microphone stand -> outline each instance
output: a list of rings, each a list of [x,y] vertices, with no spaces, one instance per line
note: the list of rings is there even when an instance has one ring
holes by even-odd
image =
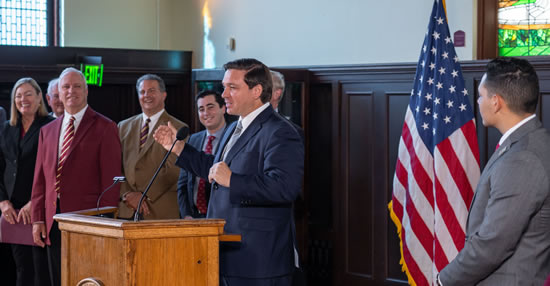
[[[96,204],[96,208],[97,212],[99,212],[99,208],[100,202],[101,199],[104,194],[118,183],[121,182],[125,182],[126,180],[127,179],[123,176],[117,176],[113,178],[114,181],[112,185],[111,185],[102,192],[99,197]],[[104,216],[102,215],[101,215],[99,216]]]
[[[179,141],[177,138],[173,143],[171,147],[164,157],[161,163],[157,169],[155,173],[142,195],[139,201],[134,217],[134,222],[140,221],[141,217],[140,211],[142,203],[146,196],[146,195],[157,176],[160,170],[165,163],[165,162],[170,154],[177,141]]]

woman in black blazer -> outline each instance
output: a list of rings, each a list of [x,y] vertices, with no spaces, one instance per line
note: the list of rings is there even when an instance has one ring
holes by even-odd
[[[48,115],[42,96],[41,89],[33,78],[22,78],[16,82],[11,93],[11,115],[8,121],[3,122],[3,128],[0,138],[0,193],[0,209],[5,220],[10,223],[21,222],[27,224],[31,224],[31,195],[40,128],[54,119]],[[41,280],[49,280],[48,276],[42,276],[49,271],[42,266],[35,270],[34,264],[45,265],[39,262],[45,258],[44,250],[38,247],[18,244],[10,244],[16,265],[17,279],[16,285],[46,285],[50,282]]]

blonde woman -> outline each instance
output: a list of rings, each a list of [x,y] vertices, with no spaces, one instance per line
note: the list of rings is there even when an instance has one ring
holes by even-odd
[[[4,122],[0,140],[0,209],[5,220],[11,224],[18,223],[31,224],[31,194],[40,128],[51,121],[53,117],[49,116],[44,103],[40,87],[33,78],[22,78],[16,82],[11,93],[11,110],[10,119]],[[47,268],[38,267],[35,274],[35,264],[44,265],[37,262],[46,257],[43,249],[33,246],[17,244],[10,244],[16,267],[17,285],[42,285],[48,283],[49,277],[37,278],[47,272]]]

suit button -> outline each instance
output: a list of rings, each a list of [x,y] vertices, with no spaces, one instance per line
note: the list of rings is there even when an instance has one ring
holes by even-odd
[[[215,184],[214,187],[215,190],[219,189],[218,188],[218,184]]]
[[[14,172],[13,175],[13,177],[16,177],[16,172]]]

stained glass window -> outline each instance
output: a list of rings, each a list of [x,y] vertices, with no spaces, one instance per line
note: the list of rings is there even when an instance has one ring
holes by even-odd
[[[525,56],[550,55],[550,0],[499,0],[498,20],[499,24],[498,35],[499,55],[504,56]]]
[[[15,45],[38,46],[47,46],[47,0],[0,0],[0,45]]]

